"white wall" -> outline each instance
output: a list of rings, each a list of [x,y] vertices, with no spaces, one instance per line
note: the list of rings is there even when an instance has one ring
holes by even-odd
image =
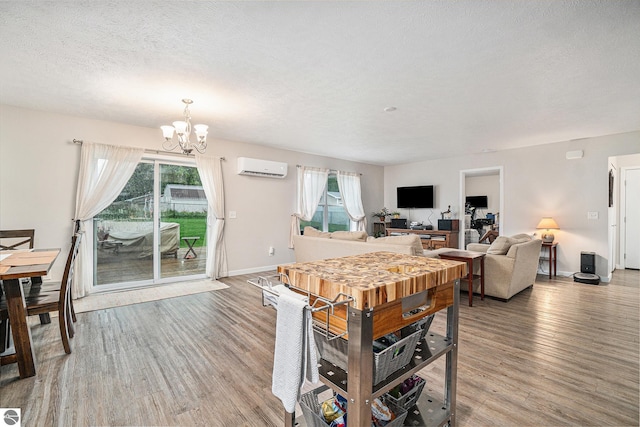
[[[161,130],[55,114],[0,105],[0,229],[35,228],[37,247],[61,247],[67,251],[72,230],[75,205],[76,183],[79,166],[80,146],[72,143],[73,138],[107,144],[133,146],[151,149],[161,149]],[[230,275],[259,271],[294,260],[293,251],[287,248],[290,224],[296,190],[296,165],[300,164],[362,173],[362,189],[365,212],[371,212],[383,205],[383,167],[296,152],[268,148],[245,143],[216,140],[210,136],[208,154],[226,157],[223,167],[227,216],[229,211],[237,211],[237,219],[227,219],[225,231]],[[286,162],[289,166],[289,175],[284,179],[255,178],[236,174],[237,157],[241,156]],[[62,262],[56,262],[50,277],[60,279],[63,269]],[[269,245],[275,247],[275,256],[268,256]]]
[[[570,275],[579,270],[580,251],[592,251],[598,254],[597,273],[606,278],[608,255],[608,157],[640,153],[640,131],[626,133],[481,154],[473,154],[452,158],[399,165],[385,167],[384,198],[386,206],[394,206],[396,186],[433,184],[438,188],[434,213],[444,211],[450,203],[457,218],[461,218],[458,193],[460,170],[503,166],[504,170],[504,211],[500,213],[501,225],[505,224],[500,234],[510,235],[522,232],[532,233],[538,231],[534,228],[543,216],[553,216],[561,229],[554,232],[558,246],[558,274]],[[566,160],[566,151],[584,149],[584,158],[576,160]],[[599,220],[587,220],[587,212],[598,212]],[[424,218],[429,212],[415,212],[415,216],[420,215]]]

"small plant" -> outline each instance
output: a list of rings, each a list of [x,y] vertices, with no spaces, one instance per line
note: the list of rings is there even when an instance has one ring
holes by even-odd
[[[384,207],[379,211],[375,212],[371,215],[374,217],[380,218],[381,222],[386,216],[390,216],[391,214],[389,210],[385,207]]]

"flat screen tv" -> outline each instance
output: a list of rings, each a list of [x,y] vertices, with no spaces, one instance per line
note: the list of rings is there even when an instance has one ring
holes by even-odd
[[[466,196],[466,204],[470,205],[470,207],[475,208],[479,208],[484,209],[488,208],[488,197],[486,196]]]
[[[426,186],[397,187],[397,208],[434,208],[434,185],[429,185]]]

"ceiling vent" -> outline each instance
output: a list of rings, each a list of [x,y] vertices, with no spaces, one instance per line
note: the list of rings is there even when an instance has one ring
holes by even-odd
[[[287,163],[242,157],[238,157],[238,174],[243,175],[276,178],[286,178],[288,167]]]

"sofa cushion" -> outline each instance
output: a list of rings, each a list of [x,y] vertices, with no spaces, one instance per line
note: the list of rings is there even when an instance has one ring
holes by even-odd
[[[517,242],[517,240],[509,237],[503,236],[498,236],[490,246],[486,253],[496,255],[504,255],[508,252],[510,247]]]
[[[415,256],[423,255],[423,249],[422,244],[420,238],[417,234],[408,234],[404,235],[381,237],[377,238],[369,237],[366,241],[375,244],[390,244],[407,245],[411,245],[412,251],[412,255],[417,255]]]
[[[333,239],[345,240],[366,241],[368,236],[366,231],[333,231],[330,237]]]
[[[303,230],[303,234],[306,236],[314,237],[327,238],[331,238],[331,233],[327,232],[323,232],[309,226],[305,226]]]

